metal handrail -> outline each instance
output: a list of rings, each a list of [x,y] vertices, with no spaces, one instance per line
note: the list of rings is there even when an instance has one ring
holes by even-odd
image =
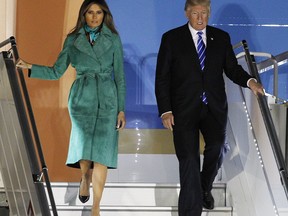
[[[266,57],[273,62],[274,70],[273,77],[274,75],[273,82],[273,95],[275,96],[276,100],[276,102],[278,102],[278,98],[280,102],[282,100],[280,99],[278,97],[278,64],[278,60],[277,62],[276,57],[269,53],[259,52],[253,52],[249,51],[250,55],[260,57]],[[242,52],[238,54],[237,53],[236,58],[239,58],[244,56],[247,54],[244,52]]]
[[[263,118],[268,135],[276,162],[279,173],[280,174],[281,182],[284,188],[287,199],[288,197],[288,185],[287,170],[284,158],[282,152],[280,144],[275,128],[269,108],[267,104],[265,96],[259,94],[258,93],[257,98],[259,105]],[[246,60],[249,70],[254,77],[256,78],[257,82],[261,83],[261,80],[258,71],[257,66],[253,57],[253,56],[249,50],[247,43],[245,40],[244,40],[234,46],[236,48],[243,47],[245,54]]]
[[[29,117],[31,126],[35,141],[36,152],[37,152],[42,170],[35,174],[34,172],[32,175],[35,184],[41,182],[43,175],[45,181],[50,203],[54,216],[58,216],[58,215],[54,198],[49,178],[48,171],[45,161],[41,145],[40,139],[38,133],[34,116],[31,104],[29,97],[28,91],[26,86],[25,79],[21,68],[18,69],[19,75],[19,77],[24,98],[26,104],[27,110]],[[16,61],[20,58],[18,52],[15,38],[13,36],[0,43],[0,48],[9,44],[10,43],[11,44],[11,48],[13,52],[13,55]],[[34,145],[30,145],[32,146],[28,146],[28,148],[34,148]]]

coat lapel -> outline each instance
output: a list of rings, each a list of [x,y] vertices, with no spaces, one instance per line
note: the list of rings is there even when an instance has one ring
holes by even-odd
[[[76,38],[74,42],[74,46],[81,52],[92,57],[92,58],[97,59],[97,58],[91,46],[86,37],[84,29],[82,29],[84,28],[80,29]]]
[[[100,35],[98,39],[97,41],[96,39],[96,43],[93,47],[94,52],[98,58],[103,55],[106,51],[110,49],[113,44],[111,39],[112,33],[106,26],[107,25],[103,25]]]
[[[79,30],[78,34],[75,40],[74,45],[79,51],[85,54],[90,56],[96,60],[98,60],[100,56],[102,56],[107,50],[111,48],[112,44],[111,35],[112,37],[112,33],[104,24],[102,29],[98,39],[97,38],[96,42],[94,46],[91,46],[86,37],[85,32],[83,28]]]

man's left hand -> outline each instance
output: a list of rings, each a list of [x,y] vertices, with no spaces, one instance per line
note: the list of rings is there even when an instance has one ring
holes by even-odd
[[[248,84],[249,88],[251,89],[254,94],[254,95],[258,96],[259,94],[261,95],[265,95],[265,92],[263,86],[259,83],[253,79],[251,79]]]

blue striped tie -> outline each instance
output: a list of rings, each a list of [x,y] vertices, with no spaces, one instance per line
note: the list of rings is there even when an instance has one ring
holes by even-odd
[[[203,71],[204,69],[204,62],[206,57],[205,50],[206,52],[206,48],[203,40],[202,37],[203,32],[199,31],[198,33],[197,31],[198,36],[197,47],[198,56],[200,61],[201,70]],[[202,101],[204,104],[208,104],[208,102],[205,92],[203,92],[202,97]]]
[[[199,31],[198,33],[197,31],[198,37],[197,46],[197,50],[199,58],[202,71],[204,70],[204,63],[206,55],[205,54],[205,45],[203,41],[202,36],[203,32]]]

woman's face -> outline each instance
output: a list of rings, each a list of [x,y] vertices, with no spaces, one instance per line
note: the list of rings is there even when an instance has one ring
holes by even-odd
[[[96,4],[92,4],[89,8],[85,14],[85,20],[87,25],[91,28],[95,28],[101,25],[103,21],[104,17],[104,13],[102,9]]]

